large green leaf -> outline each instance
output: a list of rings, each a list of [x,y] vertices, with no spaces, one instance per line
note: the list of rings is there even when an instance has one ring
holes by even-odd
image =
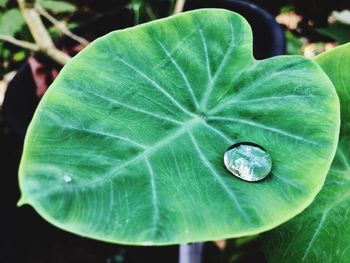
[[[265,236],[263,240],[264,241],[266,254],[270,262],[288,262],[349,262],[350,256],[350,155],[350,52],[350,43],[318,56],[316,60],[326,72],[333,82],[340,98],[341,110],[341,118],[342,122],[339,142],[336,155],[326,180],[325,185],[311,206],[299,216],[273,231]]]
[[[294,216],[308,206],[322,186],[335,152],[339,129],[339,102],[333,86],[325,74],[315,63],[300,56],[284,56],[258,61],[252,57],[252,34],[248,23],[240,16],[229,11],[210,9],[190,12],[132,28],[111,33],[96,41],[74,58],[63,70],[41,102],[28,131],[20,169],[21,203],[30,203],[47,220],[60,227],[81,235],[114,242],[138,244],[165,244],[243,236],[271,229]],[[232,143],[247,141],[262,145],[270,154],[273,161],[272,173],[268,178],[258,183],[246,182],[234,177],[226,169],[223,162],[224,152]]]

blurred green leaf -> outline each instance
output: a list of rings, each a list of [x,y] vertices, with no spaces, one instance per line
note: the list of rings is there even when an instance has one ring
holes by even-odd
[[[12,36],[14,35],[21,30],[25,23],[25,22],[19,10],[17,9],[11,9],[0,16],[0,34],[3,34]]]
[[[344,44],[350,42],[350,25],[348,25],[340,23],[335,23],[333,24],[332,24],[327,27],[321,28],[317,28],[316,31],[321,34],[329,37],[333,39],[339,44]]]
[[[15,61],[19,61],[23,60],[26,56],[26,52],[22,50],[23,51],[16,52],[13,57],[13,58]]]
[[[69,3],[62,1],[41,0],[40,0],[39,1],[40,5],[44,8],[55,13],[72,13],[76,11],[76,7],[73,5]]]
[[[4,48],[1,53],[2,57],[5,59],[9,58],[11,54],[10,50],[6,48]]]
[[[301,53],[301,49],[303,45],[303,43],[300,38],[298,38],[291,32],[286,30],[285,35],[287,42],[287,54],[290,55],[300,55]]]
[[[9,0],[0,0],[0,7],[4,8],[6,5],[8,1]]]
[[[294,6],[292,5],[286,5],[288,6],[283,6],[280,11],[280,13],[285,13],[294,12],[295,10]]]

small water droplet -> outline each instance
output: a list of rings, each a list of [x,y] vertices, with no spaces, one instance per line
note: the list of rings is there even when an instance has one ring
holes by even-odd
[[[67,183],[71,182],[72,180],[72,178],[68,175],[64,175],[63,180]]]
[[[241,142],[233,145],[225,152],[224,157],[224,163],[227,169],[233,174],[237,177],[246,181],[258,181],[263,179],[270,173],[272,166],[272,160],[269,153],[262,147],[256,144],[248,142]]]
[[[199,116],[200,119],[205,120],[206,120],[206,115],[204,113],[200,113]]]

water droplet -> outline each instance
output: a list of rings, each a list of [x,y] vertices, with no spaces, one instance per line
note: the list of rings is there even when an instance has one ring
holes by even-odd
[[[258,181],[263,179],[270,173],[272,166],[272,161],[270,156],[268,152],[262,147],[256,144],[248,142],[241,142],[233,145],[225,152],[224,157],[224,163],[227,169],[233,174],[237,177],[242,179],[246,181]]]
[[[71,182],[72,180],[72,178],[68,175],[64,175],[63,180],[67,183]]]

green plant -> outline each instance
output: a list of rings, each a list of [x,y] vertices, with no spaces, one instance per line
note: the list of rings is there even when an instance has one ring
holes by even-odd
[[[324,186],[310,207],[301,214],[275,230],[268,233],[264,236],[265,251],[270,262],[280,262],[281,257],[286,262],[295,262],[301,259],[305,262],[347,262],[350,255],[349,245],[350,241],[349,211],[350,201],[350,140],[349,136],[350,128],[350,75],[348,74],[350,66],[350,44],[348,44],[317,56],[315,59],[332,80],[340,99],[342,125],[341,123],[340,137],[336,154],[331,167]]]
[[[75,6],[71,4],[61,1],[40,0],[36,1],[27,1],[32,5],[27,5],[25,0],[18,0],[18,7],[11,5],[10,1],[2,0],[0,3],[0,60],[1,72],[5,73],[12,70],[17,67],[12,62],[22,62],[29,54],[28,50],[37,53],[42,53],[58,63],[63,64],[68,61],[69,57],[55,48],[54,44],[41,19],[39,13],[56,26],[60,32],[68,35],[78,41],[86,45],[88,43],[71,33],[64,23],[60,22],[50,15],[48,10],[56,15],[61,14],[71,14],[76,11]],[[52,28],[48,28],[52,31]]]
[[[41,102],[28,131],[20,168],[21,204],[30,204],[45,218],[56,226],[81,235],[101,240],[130,244],[157,245],[182,243],[253,235],[274,228],[296,216],[310,204],[322,187],[336,150],[340,126],[339,100],[331,81],[316,63],[300,56],[284,56],[258,61],[252,57],[252,35],[248,23],[237,14],[223,10],[210,9],[191,12],[124,30],[111,33],[96,41],[74,58],[62,71]],[[272,158],[272,171],[268,178],[256,183],[246,182],[232,176],[223,165],[223,154],[230,145],[243,141],[253,142],[265,148]],[[317,61],[326,69],[321,56]]]

